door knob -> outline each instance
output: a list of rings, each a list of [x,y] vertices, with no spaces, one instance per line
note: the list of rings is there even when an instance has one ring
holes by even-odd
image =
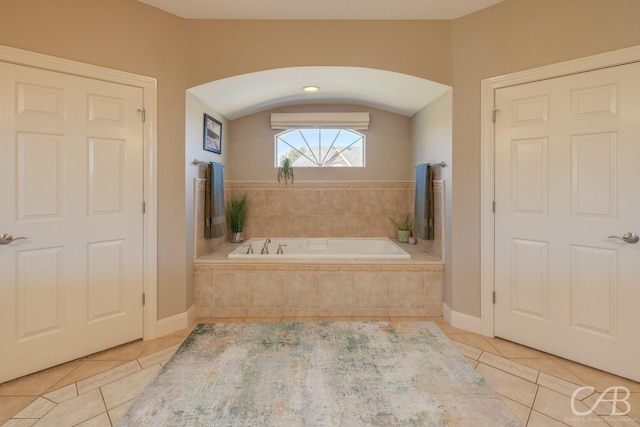
[[[18,237],[14,238],[11,234],[3,233],[1,234],[0,235],[0,245],[7,245],[17,240],[27,240],[27,238],[25,237]]]
[[[609,236],[610,239],[618,239],[630,244],[637,244],[640,239],[640,238],[636,233],[630,232],[626,232],[622,237],[616,236]]]

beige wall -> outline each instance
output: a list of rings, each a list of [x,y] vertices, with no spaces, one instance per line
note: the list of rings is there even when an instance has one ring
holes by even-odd
[[[186,95],[185,124],[185,142],[184,146],[186,170],[184,183],[185,201],[185,222],[184,233],[186,257],[186,303],[188,308],[194,302],[193,287],[193,261],[196,257],[196,241],[194,237],[194,230],[199,222],[204,223],[204,204],[199,210],[196,206],[197,179],[205,179],[206,165],[193,165],[192,161],[196,159],[203,162],[215,162],[226,165],[228,156],[229,126],[227,120],[219,113],[187,91]],[[204,112],[220,121],[222,125],[222,139],[221,154],[214,153],[203,150]],[[201,245],[200,250],[211,250],[219,244],[221,239],[198,240]]]
[[[452,255],[449,261],[453,262],[452,310],[479,317],[480,312],[480,84],[482,79],[640,44],[640,0],[508,0],[496,6],[454,21],[453,26],[453,171],[454,188],[452,210]]]
[[[414,164],[446,162],[447,166],[443,168],[435,168],[433,177],[444,181],[444,190],[443,201],[445,206],[443,238],[444,244],[445,278],[444,300],[450,308],[452,304],[452,273],[453,263],[449,262],[451,255],[451,240],[452,234],[451,207],[453,183],[452,178],[452,146],[453,142],[452,135],[452,89],[428,105],[412,117],[411,126]],[[427,246],[428,242],[423,242]]]
[[[352,66],[388,70],[409,74],[450,85],[452,76],[451,61],[451,21],[271,21],[218,21],[196,20],[189,22],[189,72],[187,84],[191,87],[218,79],[251,72],[293,66]]]
[[[230,155],[228,165],[225,171],[225,177],[232,181],[274,181],[277,177],[277,170],[274,164],[274,137],[282,130],[272,130],[270,126],[270,113],[275,112],[308,112],[365,111],[370,112],[370,124],[369,129],[361,132],[365,135],[366,155],[366,168],[295,168],[295,180],[304,181],[383,181],[414,180],[410,132],[410,118],[382,110],[364,106],[319,104],[285,107],[262,112],[236,119],[230,122],[231,143],[228,147]]]
[[[184,196],[185,162],[184,163],[186,64],[184,45],[188,44],[185,21],[133,0],[0,0],[0,44],[156,78],[158,82],[158,318],[163,318],[186,311],[186,284],[187,264],[185,256],[186,242],[183,238],[185,221]]]
[[[410,74],[453,86],[453,150],[452,171],[455,184],[452,209],[452,272],[451,309],[475,316],[480,315],[480,214],[479,209],[480,179],[480,79],[583,56],[640,44],[640,1],[633,0],[510,0],[475,14],[453,21],[316,21],[298,22],[276,21],[225,21],[183,20],[132,0],[0,0],[0,44],[30,50],[157,78],[159,102],[158,155],[158,316],[162,318],[184,312],[189,306],[187,240],[174,236],[186,236],[185,170],[190,160],[185,158],[185,89],[216,79],[254,71],[298,65],[341,65],[377,68]]]

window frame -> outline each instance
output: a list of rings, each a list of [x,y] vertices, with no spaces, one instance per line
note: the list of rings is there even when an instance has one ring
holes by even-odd
[[[285,129],[274,135],[274,159],[275,167],[279,167],[285,155],[296,150],[299,154],[293,161],[295,168],[333,168],[337,167],[358,168],[366,168],[366,134],[353,129],[334,126],[301,127]],[[311,157],[305,154],[293,143],[287,142],[282,136],[294,132],[298,132],[305,145],[302,149],[306,146],[311,153]],[[355,145],[361,148],[361,153],[358,160],[361,164],[352,164],[342,153],[350,149]],[[349,132],[347,134],[357,136],[352,142],[345,146],[341,145],[337,146],[335,145],[342,132]],[[323,145],[322,131],[337,131],[329,146]],[[317,144],[310,143],[304,135],[310,131],[318,131]],[[347,164],[327,164],[333,159],[337,157],[341,157],[345,160]],[[295,163],[302,155],[312,164],[300,164],[296,165]],[[291,148],[285,152],[279,151],[279,143],[281,142]],[[336,149],[341,148],[329,157],[328,154],[322,155],[323,148],[327,148],[326,153],[330,153],[332,149]]]

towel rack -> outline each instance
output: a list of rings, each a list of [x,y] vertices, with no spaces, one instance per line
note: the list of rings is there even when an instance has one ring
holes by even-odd
[[[427,163],[427,165],[432,166],[446,167],[448,165],[444,162],[440,162],[438,163]]]
[[[205,164],[210,164],[214,162],[211,162],[201,161],[197,159],[195,159],[190,163],[194,165]],[[225,167],[224,164],[223,167]]]

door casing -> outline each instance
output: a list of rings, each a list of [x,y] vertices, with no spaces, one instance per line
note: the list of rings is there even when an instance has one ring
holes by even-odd
[[[0,61],[36,68],[138,87],[143,91],[144,112],[143,139],[143,195],[145,203],[143,246],[144,253],[143,258],[143,289],[145,296],[145,303],[143,307],[143,340],[155,339],[157,335],[157,155],[157,82],[155,78],[148,77],[64,59],[0,45]]]
[[[569,61],[482,80],[481,85],[481,312],[482,334],[494,338],[494,307],[493,302],[494,280],[494,271],[495,229],[493,208],[494,196],[495,151],[494,124],[493,120],[495,91],[501,88],[517,85],[579,73],[626,64],[640,61],[640,46],[628,48]]]

